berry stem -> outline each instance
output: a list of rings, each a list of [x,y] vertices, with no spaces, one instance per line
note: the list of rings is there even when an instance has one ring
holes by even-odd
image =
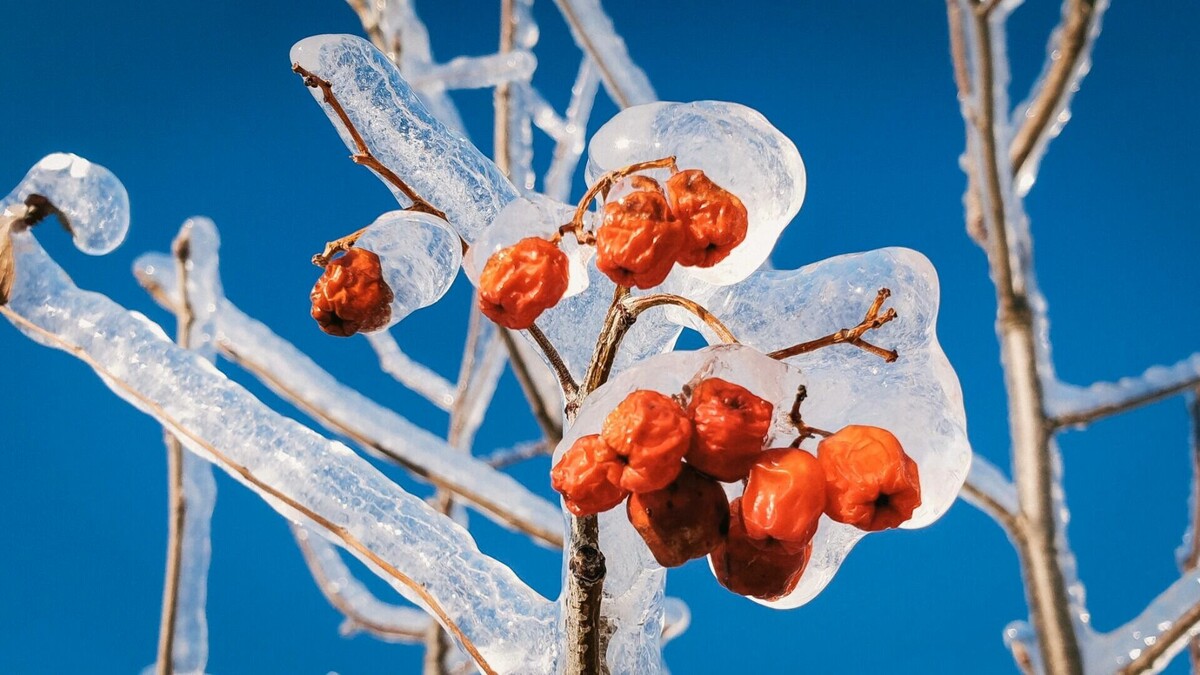
[[[303,78],[306,87],[321,89],[324,103],[329,105],[351,137],[357,152],[350,157],[355,163],[372,169],[407,197],[412,203],[411,209],[427,213],[446,219],[445,213],[430,204],[393,171],[387,167],[373,155],[360,133],[333,92],[331,83],[294,62],[292,70]]]
[[[738,344],[739,342],[730,329],[704,306],[690,299],[675,294],[660,293],[642,296],[629,296],[624,301],[627,309],[631,314],[635,318],[643,312],[656,306],[670,305],[682,308],[699,318],[715,332],[720,340],[726,344]]]
[[[615,182],[628,175],[647,170],[663,168],[670,169],[672,173],[676,173],[678,169],[675,156],[668,156],[663,158],[635,163],[628,166],[610,171],[601,176],[588,190],[578,204],[577,208],[571,221],[559,229],[560,236],[569,233],[574,234],[580,244],[588,245],[594,243],[594,236],[586,232],[583,226],[583,219],[593,200],[598,196],[606,194]]]
[[[807,353],[838,344],[849,344],[880,357],[886,362],[894,362],[899,356],[895,350],[888,350],[861,339],[865,333],[879,328],[897,317],[895,310],[891,308],[881,314],[882,306],[891,293],[889,289],[885,288],[879,290],[875,299],[868,310],[862,322],[853,328],[843,329],[817,339],[801,343],[769,353],[769,357],[780,360]]]
[[[803,420],[800,411],[801,406],[803,402],[807,397],[807,387],[803,385],[799,385],[796,396],[793,402],[792,408],[789,414],[789,420],[797,428],[798,434],[795,440],[791,443],[790,447],[795,448],[799,448],[803,441],[816,435],[827,437],[833,435],[831,432],[807,425]]]
[[[540,328],[535,324],[526,329],[543,352],[555,373],[564,394],[568,400],[575,397],[579,389],[563,359],[553,344]]]

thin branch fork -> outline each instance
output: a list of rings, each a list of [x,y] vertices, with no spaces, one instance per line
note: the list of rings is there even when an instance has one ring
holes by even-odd
[[[894,350],[888,350],[866,341],[861,337],[867,332],[877,329],[898,317],[893,308],[888,308],[886,312],[880,313],[883,304],[891,294],[890,289],[884,288],[879,290],[875,299],[867,311],[862,322],[853,328],[839,330],[820,338],[774,351],[767,354],[771,358],[781,360],[838,344],[849,344],[881,358],[888,363],[896,361],[900,355]]]

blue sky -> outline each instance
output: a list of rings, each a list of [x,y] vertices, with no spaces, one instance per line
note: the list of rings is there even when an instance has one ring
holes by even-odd
[[[83,287],[97,289],[173,328],[170,319],[140,291],[128,270],[137,253],[164,249],[186,216],[208,214],[223,231],[223,278],[229,297],[347,381],[439,432],[446,417],[378,372],[366,342],[324,337],[307,317],[307,293],[316,272],[307,259],[323,242],[369,222],[395,204],[376,179],[347,161],[341,143],[288,66],[288,48],[309,34],[359,31],[354,14],[340,2],[214,2],[189,4],[112,2],[6,3],[0,59],[7,94],[0,110],[0,186],[11,186],[43,155],[64,149],[112,168],[132,195],[133,223],[126,245],[105,258],[84,258],[54,231],[40,237]],[[962,231],[958,158],[963,140],[947,50],[942,2],[771,3],[652,3],[611,0],[605,5],[664,100],[729,99],[757,108],[797,143],[809,171],[808,201],[776,249],[776,264],[790,268],[832,255],[898,244],[921,250],[937,265],[943,286],[939,335],[962,381],[975,452],[1007,466],[1005,407],[993,329],[994,303],[983,257]],[[1200,323],[1188,305],[1197,281],[1197,107],[1195,26],[1200,10],[1189,3],[1115,3],[1072,120],[1053,147],[1029,201],[1041,282],[1051,304],[1056,363],[1063,378],[1076,384],[1134,374],[1155,362],[1172,362],[1200,348]],[[6,325],[0,327],[4,372],[0,398],[6,466],[0,473],[0,521],[9,542],[0,570],[9,581],[0,612],[0,672],[133,672],[153,660],[165,537],[165,457],[158,427],[114,398],[78,361],[34,345]],[[1026,613],[1015,556],[1000,529],[961,502],[929,529],[871,537],[854,552],[825,593],[806,607],[781,614],[720,590],[700,562],[671,573],[668,590],[692,605],[693,627],[665,651],[676,673],[771,669],[814,672],[986,673],[1012,671],[1000,630]],[[1096,627],[1107,630],[1126,621],[1175,577],[1174,550],[1185,527],[1189,468],[1185,406],[1176,399],[1062,438],[1074,544]],[[257,497],[220,475],[209,591],[212,673],[416,672],[421,650],[336,635],[339,620],[310,580],[283,521]],[[396,333],[405,349],[447,375],[454,373],[469,292],[461,282],[440,305],[411,316]],[[417,1],[441,58],[493,50],[497,23],[492,3]],[[548,0],[542,0],[539,87],[561,110],[580,57]],[[1031,0],[1013,23],[1014,97],[1020,100],[1039,68],[1058,3]],[[544,594],[556,593],[559,557],[475,518],[481,548],[505,559]],[[506,376],[494,416],[479,436],[484,450],[534,436],[513,381]],[[473,137],[490,152],[490,94],[472,91],[457,98]],[[549,495],[546,460],[513,470],[522,480]],[[288,414],[297,414],[231,367],[233,375]],[[598,106],[592,129],[615,111],[607,101]]]

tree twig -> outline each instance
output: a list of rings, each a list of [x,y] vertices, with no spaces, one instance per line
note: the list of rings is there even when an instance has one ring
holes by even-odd
[[[774,351],[767,354],[771,358],[781,360],[838,344],[849,344],[881,358],[886,362],[895,362],[899,355],[895,350],[887,350],[861,339],[863,334],[879,328],[897,317],[896,311],[892,308],[881,314],[882,305],[890,295],[890,289],[884,288],[879,290],[875,299],[867,311],[862,322],[853,328],[839,330],[823,337]]]
[[[1105,418],[1121,414],[1191,390],[1200,385],[1200,375],[1190,379],[1171,383],[1160,388],[1142,392],[1116,401],[1112,401],[1089,408],[1057,415],[1050,419],[1050,424],[1057,429],[1072,427],[1083,427]]]
[[[1191,399],[1188,406],[1190,419],[1192,476],[1190,502],[1192,512],[1189,517],[1190,546],[1187,554],[1182,561],[1181,570],[1186,573],[1200,566],[1200,510],[1200,384],[1193,389]],[[1193,673],[1200,673],[1200,639],[1193,638],[1189,645],[1189,655]]]
[[[730,329],[705,307],[690,299],[678,295],[665,293],[636,296],[627,296],[624,301],[626,308],[634,318],[638,317],[641,313],[651,308],[666,305],[680,307],[700,319],[713,330],[721,341],[726,344],[737,344],[738,341]]]

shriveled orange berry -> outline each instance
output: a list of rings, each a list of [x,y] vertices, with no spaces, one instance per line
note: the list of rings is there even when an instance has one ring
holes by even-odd
[[[386,327],[391,316],[391,303],[394,298],[394,293],[383,278],[380,260],[375,253],[361,248],[351,248],[343,255],[329,262],[310,292],[311,314],[324,332],[337,336],[350,336],[360,331],[374,331]]]
[[[811,540],[801,545],[791,545],[775,540],[758,540],[748,534],[742,515],[742,497],[731,502],[729,529],[725,538],[710,555],[716,577],[723,586],[735,593],[771,601],[786,595],[795,589],[809,560],[812,550]]]
[[[657,189],[643,188],[634,190],[616,200],[605,203],[603,221],[596,233],[597,268],[618,285],[645,289],[660,285],[670,273],[684,238],[683,230],[679,222],[672,217],[665,196]]]
[[[785,448],[765,451],[750,470],[743,496],[743,520],[750,536],[760,539],[772,538],[791,543],[805,542],[812,538],[818,526],[819,519],[826,505],[825,477],[820,463],[814,456],[803,450]]]
[[[672,213],[682,224],[685,238],[677,259],[680,264],[705,268],[713,266],[725,259],[733,249],[745,240],[748,230],[748,212],[739,198],[716,184],[699,169],[676,172],[666,183],[666,191]]]
[[[563,455],[551,472],[552,487],[563,496],[567,509],[577,516],[589,516],[611,509],[620,503],[629,493],[617,484],[623,465],[619,456],[596,434],[578,438]]]
[[[876,531],[896,527],[909,519],[921,502],[921,491],[917,464],[904,451],[896,437],[885,429],[871,426],[850,425],[821,441],[818,447],[818,457],[827,481],[825,512],[835,521],[846,523],[867,531]]]
[[[517,330],[529,328],[543,312],[557,304],[568,287],[568,257],[553,242],[537,237],[529,237],[498,251],[488,258],[479,278],[479,307],[483,314],[496,323],[507,328]]]
[[[692,559],[705,556],[720,544],[729,527],[729,509],[727,497],[719,483],[684,465],[676,479],[663,489],[645,493],[631,495],[627,503],[627,514],[631,523],[640,534],[658,563],[665,567],[677,567]]]
[[[771,421],[773,405],[741,386],[719,378],[708,378],[701,381],[692,392],[688,408],[695,430],[686,458],[688,463],[704,473],[726,483],[744,479],[762,451]]]
[[[602,427],[601,436],[616,453],[626,460],[620,478],[620,485],[631,492],[640,493],[663,489],[679,475],[692,435],[692,424],[682,407],[672,398],[651,390],[636,390],[628,395],[606,418]]]

